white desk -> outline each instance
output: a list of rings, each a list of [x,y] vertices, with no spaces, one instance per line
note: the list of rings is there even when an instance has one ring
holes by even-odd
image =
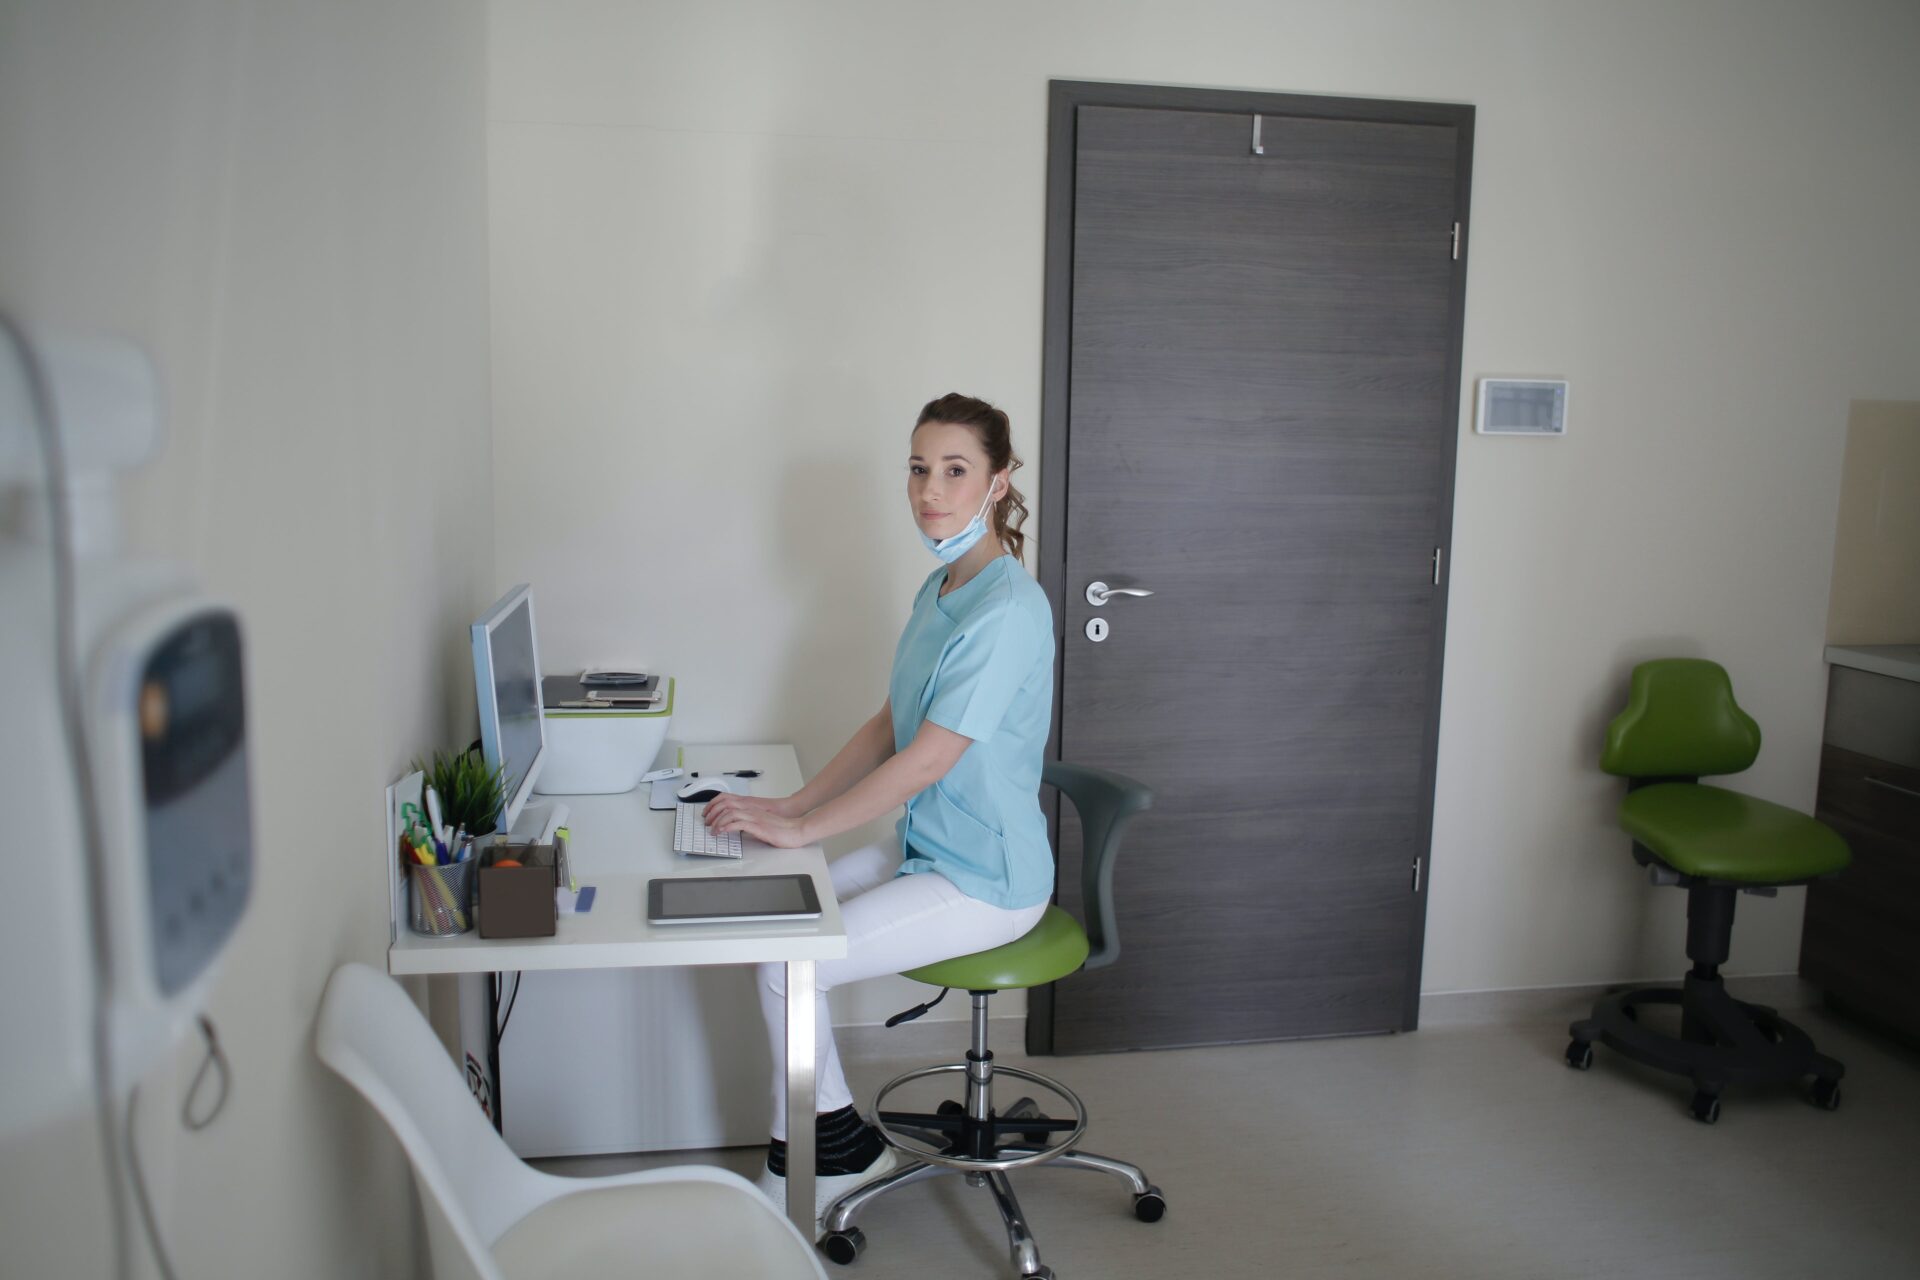
[[[821,847],[779,851],[747,839],[742,860],[688,858],[671,851],[672,813],[649,810],[646,787],[620,795],[553,797],[571,809],[569,854],[577,881],[596,886],[597,896],[590,913],[560,916],[555,937],[488,940],[474,932],[440,940],[417,935],[406,928],[401,893],[388,966],[394,975],[502,973],[512,971],[783,963],[787,964],[787,1079],[790,1116],[812,1116],[815,1109],[815,961],[845,956],[846,938]],[[795,872],[810,874],[823,909],[820,920],[756,924],[654,925],[645,920],[646,881],[659,877]],[[758,768],[757,794],[783,796],[803,785],[796,755],[791,745],[685,748],[689,770]],[[788,1214],[808,1239],[813,1239],[813,1126],[796,1122],[789,1131]]]

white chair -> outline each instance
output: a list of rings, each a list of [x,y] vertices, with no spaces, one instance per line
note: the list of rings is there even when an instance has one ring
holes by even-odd
[[[460,1073],[419,1011],[397,983],[366,964],[348,963],[335,970],[325,991],[316,1025],[315,1046],[318,1057],[359,1091],[386,1122],[407,1153],[425,1211],[433,1276],[440,1280],[504,1280],[508,1277],[825,1277],[813,1248],[755,1186],[724,1169],[684,1166],[595,1178],[558,1177],[532,1169],[518,1158],[483,1116]]]

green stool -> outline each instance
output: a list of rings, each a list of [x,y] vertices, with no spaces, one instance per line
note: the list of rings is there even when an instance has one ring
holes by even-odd
[[[1595,1039],[1638,1062],[1692,1078],[1692,1115],[1707,1124],[1718,1120],[1721,1094],[1729,1083],[1789,1084],[1811,1076],[1810,1099],[1827,1110],[1838,1106],[1843,1065],[1818,1053],[1808,1036],[1771,1009],[1731,998],[1717,969],[1728,957],[1737,892],[1772,896],[1778,887],[1835,875],[1850,863],[1849,847],[1831,828],[1798,811],[1696,781],[1699,776],[1741,772],[1752,764],[1760,748],[1760,728],[1735,702],[1726,671],[1715,663],[1691,658],[1642,662],[1633,672],[1629,705],[1610,725],[1600,767],[1630,781],[1618,817],[1654,884],[1683,886],[1689,894],[1686,952],[1694,964],[1679,988],[1650,988],[1603,996],[1589,1018],[1572,1024],[1566,1061],[1577,1070],[1591,1066]],[[1640,1024],[1640,1010],[1651,1005],[1680,1005],[1680,1036],[1665,1035]]]
[[[1132,1189],[1134,1215],[1146,1223],[1158,1220],[1165,1211],[1164,1197],[1136,1166],[1075,1149],[1088,1124],[1083,1103],[1063,1084],[1030,1071],[995,1065],[988,1044],[988,1003],[995,991],[1036,987],[1065,977],[1080,969],[1110,965],[1120,954],[1112,900],[1112,869],[1123,829],[1133,815],[1151,806],[1151,790],[1121,775],[1082,766],[1048,762],[1042,779],[1071,800],[1079,815],[1083,837],[1082,900],[1089,905],[1088,931],[1057,906],[1050,906],[1038,924],[1024,936],[1002,947],[929,965],[903,975],[931,985],[969,990],[972,998],[972,1037],[966,1062],[939,1065],[903,1074],[878,1091],[871,1119],[887,1142],[907,1157],[894,1171],[835,1200],[823,1214],[822,1250],[837,1264],[852,1263],[865,1246],[864,1233],[853,1223],[874,1199],[900,1187],[947,1174],[964,1174],[970,1185],[989,1187],[1005,1223],[1013,1258],[1022,1277],[1052,1280],[1054,1273],[1043,1264],[1007,1177],[1007,1170],[1045,1163],[1106,1173],[1124,1179]],[[965,1076],[965,1101],[948,1100],[932,1115],[881,1110],[887,1095],[908,1082],[945,1074]],[[994,1077],[1006,1076],[1038,1086],[1063,1099],[1073,1118],[1046,1117],[1029,1096],[998,1112],[992,1102]],[[919,1016],[941,997],[888,1021],[889,1027]]]

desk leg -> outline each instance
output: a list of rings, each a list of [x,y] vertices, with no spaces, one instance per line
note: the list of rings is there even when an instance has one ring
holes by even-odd
[[[488,1069],[491,1075],[493,1123],[497,1133],[503,1134],[503,1116],[501,1098],[503,1091],[500,1066],[499,1003],[498,998],[504,975],[497,973],[484,974],[487,991],[487,1030],[486,1034]]]
[[[814,961],[787,961],[787,1046],[788,1134],[786,1192],[788,1217],[810,1243],[817,1238],[814,1215],[816,1082],[815,1075],[816,1004]]]

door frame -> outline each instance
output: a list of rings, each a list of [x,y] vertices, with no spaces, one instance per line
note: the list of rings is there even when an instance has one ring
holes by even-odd
[[[1452,127],[1456,132],[1456,220],[1460,229],[1450,285],[1448,363],[1444,387],[1443,420],[1453,424],[1441,446],[1441,499],[1433,541],[1441,558],[1433,620],[1419,833],[1422,862],[1415,904],[1401,1030],[1415,1030],[1418,1022],[1428,888],[1432,877],[1432,828],[1451,561],[1451,539],[1461,406],[1461,374],[1468,251],[1471,242],[1469,210],[1475,106],[1463,104],[1193,88],[1159,85],[1052,80],[1049,87],[1040,454],[1038,580],[1057,609],[1066,607],[1067,476],[1077,107],[1126,107]],[[1030,989],[1025,1043],[1030,1054],[1053,1052],[1053,987]],[[1059,761],[1064,694],[1064,651],[1071,638],[1061,628],[1054,658],[1054,699],[1046,759]],[[1058,849],[1059,803],[1056,795],[1047,810],[1051,843]]]

